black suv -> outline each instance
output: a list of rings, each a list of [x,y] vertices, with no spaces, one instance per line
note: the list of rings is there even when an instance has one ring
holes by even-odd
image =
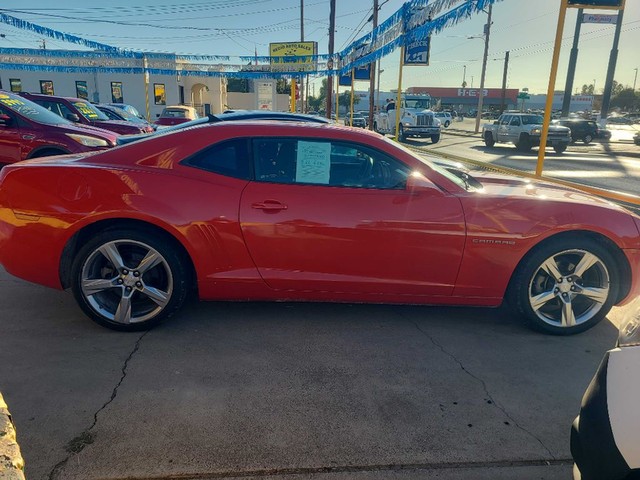
[[[594,120],[578,119],[559,119],[561,120],[556,120],[552,123],[568,127],[571,130],[572,142],[580,140],[585,144],[589,144],[594,139],[600,137],[598,124]]]

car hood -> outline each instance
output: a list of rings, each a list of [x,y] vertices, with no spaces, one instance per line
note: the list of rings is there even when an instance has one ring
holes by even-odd
[[[493,173],[485,173],[473,172],[473,176],[484,186],[480,194],[495,198],[523,199],[560,202],[565,203],[588,204],[604,206],[620,210],[625,209],[605,199],[589,194],[578,189],[557,184],[548,181],[531,179]]]
[[[101,128],[89,125],[81,124],[76,124],[73,123],[69,124],[61,124],[57,127],[65,130],[69,133],[72,133],[82,135],[89,135],[107,140],[112,146],[116,145],[117,134],[111,131]]]

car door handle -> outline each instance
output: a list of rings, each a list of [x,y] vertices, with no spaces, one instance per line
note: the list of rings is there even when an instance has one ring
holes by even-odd
[[[27,140],[31,140],[35,138],[35,135],[27,134],[23,134],[22,137],[22,139]]]
[[[288,206],[278,201],[274,200],[266,200],[263,202],[252,203],[252,208],[257,209],[268,211],[276,211],[287,210]]]

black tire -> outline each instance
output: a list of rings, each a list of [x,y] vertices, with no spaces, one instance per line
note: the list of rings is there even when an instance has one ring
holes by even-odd
[[[431,135],[430,139],[431,137],[432,144],[435,144],[439,142],[440,140],[440,134],[435,134],[437,135]]]
[[[373,131],[377,133],[379,133],[378,129],[377,122],[374,122],[373,125]]]
[[[590,134],[586,134],[583,138],[582,140],[585,145],[587,145],[592,142],[593,138],[594,137]]]
[[[400,124],[398,130],[398,141],[403,142],[405,142],[406,139],[403,126],[404,125]]]
[[[602,320],[609,312],[618,296],[619,284],[615,260],[607,248],[596,241],[575,236],[569,236],[562,238],[549,240],[533,249],[519,264],[511,280],[506,298],[512,307],[522,318],[526,325],[537,331],[555,335],[571,335],[588,330]],[[594,263],[583,270],[581,259],[589,260],[595,259]],[[550,267],[545,265],[555,265],[557,274],[561,278],[556,278],[549,273]],[[596,300],[589,298],[596,293],[603,298]]]
[[[86,242],[74,257],[72,265],[72,288],[75,299],[85,314],[102,326],[118,331],[135,331],[148,330],[175,313],[185,301],[189,288],[188,261],[170,238],[140,229],[114,229],[101,232]]]
[[[516,144],[516,148],[521,151],[525,152],[530,151],[532,147],[530,137],[526,134],[521,134]]]
[[[493,137],[492,133],[487,131],[484,135],[484,142],[487,147],[492,147],[495,145],[495,141]]]
[[[567,145],[565,144],[561,144],[563,145],[556,145],[553,147],[555,152],[559,154],[561,154],[567,149]]]
[[[48,149],[39,150],[34,154],[29,157],[30,158],[40,158],[49,156],[60,155],[64,155],[68,153],[68,152],[62,150],[50,148],[46,148]]]
[[[446,122],[445,120],[444,127],[446,128],[450,126],[450,122],[447,120]]]

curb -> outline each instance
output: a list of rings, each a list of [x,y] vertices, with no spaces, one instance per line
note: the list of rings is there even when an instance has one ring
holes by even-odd
[[[1,393],[0,394],[0,480],[25,480],[24,472],[24,463],[16,437],[16,431],[8,408]]]

